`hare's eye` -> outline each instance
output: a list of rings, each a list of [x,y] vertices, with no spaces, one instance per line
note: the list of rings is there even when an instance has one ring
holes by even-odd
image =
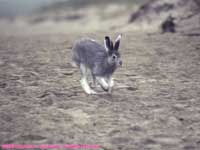
[[[114,59],[116,59],[116,56],[114,55],[111,57]]]

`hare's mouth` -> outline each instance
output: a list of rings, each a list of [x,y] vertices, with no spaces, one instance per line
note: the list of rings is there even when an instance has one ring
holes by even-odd
[[[118,67],[122,67],[122,61],[121,60],[117,62],[116,65]]]

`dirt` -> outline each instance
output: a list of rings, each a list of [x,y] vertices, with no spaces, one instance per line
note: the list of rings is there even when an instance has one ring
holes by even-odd
[[[112,28],[113,25],[107,28],[101,28],[101,24],[106,27],[108,23],[103,24],[91,23],[91,26],[99,24],[93,28],[83,26],[82,22],[68,24],[47,22],[43,24],[31,25],[19,21],[14,22],[0,21],[0,69],[0,144],[96,144],[100,145],[102,150],[196,150],[200,149],[200,58],[200,35],[192,33],[190,37],[190,32],[184,33],[177,32],[173,34],[169,33],[166,34],[143,32],[139,30],[134,30],[130,26],[121,28]],[[80,85],[80,78],[79,69],[71,67],[71,49],[74,42],[81,37],[90,37],[96,39],[103,44],[104,35],[109,35],[114,39],[119,32],[123,34],[120,50],[123,62],[123,66],[114,73],[115,85],[112,95],[110,95],[100,89],[101,95],[86,95]]]
[[[79,82],[80,77],[78,69],[74,68],[70,65],[70,53],[73,42],[81,36],[89,36],[101,40],[106,33],[97,33],[73,34],[62,34],[4,35],[0,35],[0,113],[1,117],[0,143],[65,144],[75,143],[84,144],[98,144],[105,150],[116,149],[131,150],[135,149],[142,150],[150,149],[154,150],[185,149],[200,149],[200,81],[200,50],[199,37],[190,37],[179,34],[156,34],[150,35],[143,33],[132,32],[124,34],[120,51],[122,56],[123,63],[123,67],[118,69],[114,75],[116,84],[112,95],[105,94],[88,96],[84,93]],[[111,32],[110,35],[114,36]]]

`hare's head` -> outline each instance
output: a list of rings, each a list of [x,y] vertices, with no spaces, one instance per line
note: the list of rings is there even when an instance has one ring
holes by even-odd
[[[104,40],[104,45],[106,50],[108,54],[108,63],[111,65],[121,66],[122,64],[122,62],[120,56],[119,50],[120,42],[122,36],[120,33],[116,39],[114,43],[113,43],[107,35]]]

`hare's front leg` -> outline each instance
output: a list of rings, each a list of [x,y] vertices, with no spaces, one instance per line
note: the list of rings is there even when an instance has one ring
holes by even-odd
[[[85,65],[84,64],[80,64],[81,76],[81,81],[80,79],[81,85],[82,87],[87,94],[98,94],[93,90],[92,90],[88,83],[87,78],[87,69]]]
[[[103,77],[96,77],[96,79],[100,85],[103,89],[103,90],[108,91],[109,87],[109,86],[105,78]]]
[[[112,76],[108,77],[107,82],[108,80],[108,87],[109,85],[108,91],[111,95],[112,91],[112,89],[114,85],[114,81],[112,77],[110,77]]]

